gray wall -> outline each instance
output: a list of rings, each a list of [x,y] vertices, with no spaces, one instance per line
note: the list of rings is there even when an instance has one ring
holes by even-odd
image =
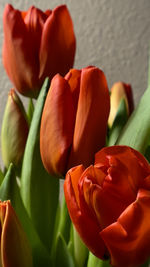
[[[77,41],[77,48],[75,62],[75,68],[81,68],[90,65],[95,65],[102,69],[106,75],[109,87],[115,82],[119,80],[129,83],[131,83],[134,91],[134,96],[136,103],[146,88],[147,84],[148,49],[150,41],[150,0],[62,0],[31,0],[13,0],[9,2],[16,8],[23,10],[27,10],[30,5],[34,5],[44,10],[49,8],[51,9],[60,4],[66,3],[70,11],[74,24]],[[0,54],[0,124],[8,91],[12,86],[3,68],[1,57]],[[0,50],[2,46],[3,32],[2,19],[4,6],[8,2],[5,0],[0,0]]]

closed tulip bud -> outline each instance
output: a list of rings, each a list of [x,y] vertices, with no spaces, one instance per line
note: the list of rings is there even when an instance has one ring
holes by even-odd
[[[2,124],[1,137],[1,142],[2,156],[5,167],[8,168],[9,164],[12,163],[16,166],[17,166],[21,163],[25,147],[28,134],[28,124],[24,108],[22,103],[19,97],[16,93],[15,90],[12,89],[9,93],[7,102],[5,110]]]
[[[60,73],[61,75],[65,75],[73,65],[75,52],[75,38],[72,21],[68,10],[65,5],[58,6],[53,10],[47,10],[44,12],[33,6],[30,7],[28,11],[23,11],[15,10],[11,5],[7,4],[4,11],[3,23],[4,25],[4,37],[3,52],[2,54],[4,66],[9,77],[18,91],[23,95],[36,98],[44,81],[47,76],[51,79],[56,73]]]
[[[75,227],[84,242],[94,255],[103,260],[109,259],[112,266],[117,267],[126,267],[141,266],[150,256],[150,207],[150,166],[142,154],[130,147],[124,146],[114,146],[104,148],[97,153],[95,157],[95,164],[85,169],[82,164],[69,170],[66,176],[64,187],[65,197],[70,216]]]
[[[133,100],[132,89],[130,85],[122,82],[118,82],[114,84],[111,89],[110,104],[110,112],[108,121],[108,125],[111,127],[113,123],[118,110],[120,104],[122,99],[126,100],[125,101],[127,114],[129,117],[134,108],[134,104]]]
[[[0,230],[1,228],[0,237],[1,250],[0,255],[0,266],[5,267],[32,267],[32,258],[30,246],[29,247],[28,241],[20,223],[10,202],[11,201],[6,201],[4,202],[0,202]]]
[[[95,152],[96,152],[105,145],[107,126],[107,121],[109,113],[109,107],[110,103],[109,92],[106,79],[104,73],[99,69],[95,67],[88,67],[81,70],[72,69],[64,78],[59,75],[57,75],[52,79],[51,86],[46,99],[42,117],[40,135],[40,147],[42,160],[48,172],[58,175],[64,175],[69,168],[78,164],[83,163],[85,167],[93,162]]]

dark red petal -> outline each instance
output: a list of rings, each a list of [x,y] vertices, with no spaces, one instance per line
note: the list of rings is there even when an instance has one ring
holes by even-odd
[[[51,86],[48,93],[45,104],[42,117],[40,135],[40,146],[41,154],[44,165],[48,172],[61,175],[65,174],[69,154],[72,143],[73,134],[75,117],[75,113],[73,104],[72,93],[70,92],[70,88],[67,81],[58,74],[52,79]]]
[[[101,232],[101,236],[103,239],[111,255],[111,264],[116,267],[128,267],[139,266],[146,261],[146,260],[150,255],[150,249],[149,251],[150,243],[150,223],[149,225],[150,219],[150,192],[145,190],[140,190],[137,197],[137,200],[128,207],[122,214],[117,221],[106,228]]]
[[[40,51],[40,71],[39,78],[49,76],[51,80],[53,76],[58,73],[64,76],[69,70],[73,66],[75,51],[75,38],[72,21],[68,10],[66,6],[62,5],[54,9],[51,14],[48,18],[44,26],[42,35]]]
[[[98,257],[104,259],[107,252],[106,248],[99,234],[100,229],[99,228],[96,222],[91,217],[86,214],[83,214],[79,208],[72,185],[71,178],[71,173],[67,173],[64,185],[64,189],[65,197],[69,213],[75,227],[81,238],[86,245],[92,252],[94,254]]]
[[[110,167],[110,172],[113,172],[116,168],[116,171],[120,170],[125,171],[126,169],[126,179],[125,177],[123,178],[127,180],[125,181],[124,179],[124,183],[128,182],[130,185],[133,191],[136,193],[144,179],[148,176],[150,172],[150,168],[148,163],[144,156],[137,151],[127,146],[111,146],[113,147],[108,147],[101,150],[95,155],[95,165],[98,167],[103,168],[105,165],[107,168],[107,173]]]
[[[37,93],[41,84],[39,84],[38,76],[39,68],[38,69],[39,64],[38,57],[34,54],[36,44],[35,44],[33,36],[29,34],[20,11],[16,10],[10,5],[6,5],[4,12],[3,22],[4,26],[4,33],[3,54],[2,52],[3,58],[3,62],[8,75],[14,84],[17,90],[22,94],[28,96],[37,96]]]
[[[123,83],[127,97],[128,101],[129,109],[129,114],[131,114],[134,109],[134,102],[133,97],[132,88],[130,84],[127,84]]]
[[[68,82],[69,83],[73,98],[73,99],[75,110],[77,110],[78,101],[79,99],[80,87],[81,71],[82,70],[71,69],[67,74],[65,77],[65,78]]]
[[[74,134],[73,143],[69,165],[69,167],[82,163],[85,167],[89,166],[94,160],[94,154],[101,148],[105,145],[106,138],[107,122],[109,111],[109,94],[106,80],[103,72],[95,67],[89,67],[82,70],[81,76],[80,87],[80,91],[77,110],[75,126]]]
[[[1,202],[0,205],[0,215],[2,231],[1,238],[1,258],[2,266],[13,266],[32,267],[32,260],[31,249],[29,245],[28,241],[20,223],[10,203],[10,201],[5,201],[7,202]]]

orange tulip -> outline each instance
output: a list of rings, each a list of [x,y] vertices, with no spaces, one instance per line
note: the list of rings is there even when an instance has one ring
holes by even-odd
[[[124,99],[125,101],[127,113],[128,116],[130,116],[134,108],[134,104],[132,91],[132,87],[128,84],[122,82],[118,82],[114,84],[111,89],[110,104],[110,112],[108,121],[108,125],[111,127],[113,123],[119,107],[121,100]]]
[[[32,261],[31,250],[30,248],[24,232],[17,217],[16,216],[15,212],[10,203],[10,201],[6,201],[4,202],[0,202],[0,222],[1,226],[0,239],[1,248],[0,257],[0,266],[5,267],[32,267]]]
[[[86,169],[81,165],[73,168],[67,173],[64,185],[64,189],[67,206],[72,220],[80,236],[93,254],[102,259],[110,259],[112,266],[119,267],[127,267],[140,266],[150,255],[150,195],[150,166],[144,157],[138,151],[126,146],[114,146],[101,149],[96,155],[94,166],[92,165]]]
[[[56,73],[60,73],[61,75],[65,75],[73,65],[75,52],[75,38],[72,21],[68,10],[65,5],[58,6],[53,10],[47,10],[43,12],[33,6],[27,11],[23,12],[14,9],[11,5],[7,4],[4,11],[3,24],[4,22],[4,30],[3,59],[4,66],[10,79],[11,79],[17,90],[23,95],[33,97],[37,97],[42,84],[44,80],[48,75],[51,79]]]
[[[109,113],[109,93],[104,73],[96,67],[88,67],[81,70],[72,69],[64,78],[57,74],[52,80],[51,85],[45,104],[42,117],[40,136],[40,142],[41,156],[45,167],[49,173],[60,175],[64,175],[69,168],[78,164],[83,163],[86,167],[93,162],[95,153],[105,145],[107,125],[107,121]]]

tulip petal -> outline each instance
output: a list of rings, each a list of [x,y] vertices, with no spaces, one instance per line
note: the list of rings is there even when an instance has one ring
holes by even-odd
[[[58,74],[53,78],[50,89],[47,96],[43,112],[41,124],[40,139],[40,145],[42,160],[46,169],[51,173],[58,174],[65,173],[68,157],[72,143],[74,126],[75,116],[75,112],[73,104],[73,100],[71,91],[67,81]]]
[[[78,203],[76,197],[77,193],[74,192],[74,189],[72,185],[72,181],[74,177],[74,175],[72,178],[73,171],[69,171],[66,176],[66,178],[64,184],[64,189],[66,201],[68,209],[71,219],[74,224],[76,229],[83,241],[86,245],[92,252],[94,254],[102,259],[103,259],[108,256],[107,253],[106,248],[99,234],[99,233],[101,229],[96,220],[91,216],[86,211],[88,208],[85,202],[82,202],[81,199],[82,196],[80,196],[80,203],[81,211],[79,208]],[[78,170],[82,167],[77,167],[77,171]],[[78,174],[78,171],[75,173]],[[75,170],[76,172],[76,167]]]
[[[114,172],[114,178],[119,177],[114,181],[107,176],[105,174],[102,170],[92,166],[91,166],[85,170],[79,181],[79,187],[81,191],[84,195],[84,198],[91,212],[95,213],[101,229],[104,228],[115,221],[126,207],[136,199],[136,195],[131,189],[129,183],[122,184],[122,178],[124,182],[124,175],[126,180],[127,173],[124,173],[124,170]]]
[[[146,159],[137,151],[136,151],[130,147],[124,146],[111,146],[113,147],[108,147],[103,149],[97,153],[96,152],[95,159],[95,165],[98,167],[103,168],[103,166],[107,166],[108,170],[110,168],[108,175],[110,171],[113,176],[113,172],[116,169],[117,172],[122,170],[122,173],[121,178],[123,175],[123,169],[125,173],[125,169],[126,171],[126,175],[124,175],[124,187],[122,187],[123,191],[126,186],[127,182],[127,181],[133,191],[133,192],[137,192],[138,188],[139,188],[139,184],[141,184],[145,178],[149,175],[150,167]]]
[[[32,40],[32,45],[34,45],[34,55],[36,60],[37,60],[38,68],[39,70],[39,60],[38,62],[39,56],[39,52],[41,41],[42,32],[44,25],[44,24],[48,17],[51,13],[50,9],[49,11],[49,15],[43,12],[39,9],[33,6],[32,5],[26,13],[26,15],[24,18],[24,22],[28,31],[28,35],[30,36],[30,40]],[[33,51],[32,52],[33,54]]]
[[[133,97],[132,88],[130,84],[127,84],[123,83],[127,97],[129,108],[129,114],[131,114],[133,112],[134,108],[134,102]]]
[[[20,224],[12,207],[9,201],[6,202],[2,203],[1,204],[0,210],[1,222],[2,231],[1,236],[1,248],[2,266],[14,266],[31,267],[32,265],[32,260],[31,251],[28,242]]]
[[[31,33],[35,35],[38,39],[41,35],[42,29],[46,20],[51,13],[51,12],[49,9],[49,14],[43,12],[39,9],[34,7],[35,6],[31,6],[27,12],[22,12],[25,13],[23,17],[25,22],[26,26],[30,32]],[[40,39],[35,40],[40,43]],[[39,45],[41,44],[36,44]]]
[[[110,224],[116,221],[116,220],[127,206],[127,200],[124,201],[118,193],[118,197],[111,189],[113,188],[104,188],[100,187],[97,185],[93,185],[91,188],[92,193],[91,194],[91,201],[93,209],[99,221],[99,223],[101,226],[101,228],[105,228],[106,227]]]
[[[34,41],[33,35],[29,34],[28,30],[21,14],[18,10],[13,9],[12,5],[6,5],[4,12],[3,22],[4,24],[4,33],[3,56],[3,62],[9,77],[15,85],[18,91],[24,95],[36,95],[37,93],[36,91],[39,86],[37,78],[39,71],[39,62],[37,57],[34,52],[36,49],[36,45],[37,45]]]
[[[97,168],[96,168],[91,165],[85,170],[82,176],[78,182],[79,183],[78,187],[80,191],[84,190],[83,191],[84,198],[86,203],[89,207],[91,210],[93,204],[92,199],[93,190],[94,190],[96,186],[99,187],[101,187],[104,179],[105,177],[105,173],[101,170]],[[82,194],[81,191],[80,194]]]
[[[78,183],[80,178],[84,171],[84,169],[83,165],[79,165],[79,166],[73,168],[69,170],[69,172],[71,175],[70,174],[72,186],[74,191],[75,196],[78,206],[79,207],[80,207],[79,194],[78,187]]]
[[[107,166],[107,173],[101,189],[95,190],[93,194],[94,202],[94,209],[101,224],[105,227],[114,222],[115,222],[122,212],[126,209],[128,205],[135,201],[139,185],[144,185],[144,178],[146,178],[149,173],[149,166],[147,162],[144,157],[135,151],[131,148],[124,146],[120,147],[118,146],[114,146],[103,149],[96,154],[96,167],[103,168]]]
[[[78,103],[74,133],[73,144],[70,158],[69,167],[82,163],[85,167],[89,166],[91,162],[93,162],[94,158],[94,154],[101,148],[105,145],[106,137],[107,121],[109,113],[109,93],[106,80],[103,72],[95,67],[89,67],[84,69],[83,69],[81,74],[80,91]]]
[[[81,70],[71,69],[67,74],[65,77],[65,78],[68,82],[69,83],[73,98],[73,99],[75,110],[77,110],[78,101],[79,97],[80,89],[80,82],[81,74]]]
[[[72,21],[67,8],[64,4],[54,9],[44,25],[41,41],[40,54],[40,71],[39,78],[41,79],[44,77],[49,76],[50,80],[55,74],[60,73],[63,77],[69,70],[73,66],[75,50],[75,38]]]
[[[100,234],[104,241],[111,255],[111,264],[117,267],[124,266],[128,267],[139,266],[146,261],[147,257],[150,256],[149,246],[150,242],[150,223],[149,225],[150,217],[150,192],[146,190],[141,189],[138,194],[136,201],[131,204],[122,214],[117,221],[104,229]]]

